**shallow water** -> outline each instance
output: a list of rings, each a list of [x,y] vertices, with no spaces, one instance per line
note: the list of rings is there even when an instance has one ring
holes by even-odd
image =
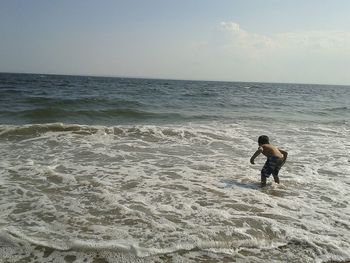
[[[0,127],[0,195],[0,259],[4,262],[232,262],[314,262],[345,261],[350,259],[350,211],[349,207],[350,175],[350,127],[345,113],[334,121],[331,116],[314,116],[304,112],[296,118],[284,119],[289,113],[285,111],[275,117],[253,109],[246,117],[243,108],[233,116],[214,113],[221,117],[213,120],[214,105],[195,96],[191,103],[199,102],[204,104],[190,113],[184,113],[187,105],[179,108],[175,119],[163,116],[173,114],[175,107],[165,114],[165,106],[160,106],[155,117],[128,120],[124,115],[117,118],[121,123],[113,125],[105,123],[108,118],[89,117],[87,123],[72,124],[68,122],[45,123],[45,115],[42,124],[29,123],[27,119],[15,114],[12,121],[6,114],[0,115],[5,121]],[[257,136],[268,133],[272,142],[289,152],[288,160],[280,173],[281,185],[275,185],[270,177],[267,188],[259,188],[259,174],[265,160],[261,155],[253,166],[248,163],[257,146]],[[267,106],[266,111],[274,112],[274,106]],[[153,105],[143,97],[143,105]],[[218,106],[217,112],[229,111]],[[188,89],[191,94],[199,91]],[[197,83],[200,90],[206,88]],[[89,123],[96,118],[96,124]],[[208,93],[216,93],[209,89]]]

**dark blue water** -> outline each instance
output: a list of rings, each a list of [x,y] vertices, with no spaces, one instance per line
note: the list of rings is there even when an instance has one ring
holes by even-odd
[[[289,121],[312,121],[321,122],[348,121],[350,116],[350,87],[344,86],[288,84],[253,83],[190,81],[139,79],[95,77],[20,74],[0,74],[0,124],[26,124],[59,122],[64,123],[111,125],[134,123],[169,123],[218,121],[229,122],[242,120]]]

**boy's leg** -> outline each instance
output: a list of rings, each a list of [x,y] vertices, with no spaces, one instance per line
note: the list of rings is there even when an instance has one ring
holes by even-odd
[[[264,174],[262,172],[261,175],[261,187],[267,186],[266,185],[266,178]]]
[[[279,184],[280,183],[278,175],[279,171],[280,170],[277,170],[273,172],[273,176],[275,183]]]
[[[261,171],[261,187],[262,187],[266,186],[266,182],[268,177],[270,176],[272,171],[271,170],[269,166],[269,162],[267,161],[266,161]]]
[[[273,175],[273,176],[275,183],[279,184],[280,183],[278,175]]]

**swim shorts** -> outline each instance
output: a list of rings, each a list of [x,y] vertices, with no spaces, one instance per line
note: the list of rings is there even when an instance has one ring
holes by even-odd
[[[283,159],[275,156],[270,156],[272,157],[268,157],[261,171],[261,176],[268,178],[271,174],[275,175],[279,175],[278,174],[283,162]]]

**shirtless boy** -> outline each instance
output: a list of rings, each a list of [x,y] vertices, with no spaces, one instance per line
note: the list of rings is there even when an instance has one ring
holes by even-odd
[[[267,160],[261,171],[261,185],[263,188],[266,184],[266,179],[272,174],[275,182],[279,184],[279,179],[278,174],[280,169],[284,164],[287,158],[288,153],[285,151],[280,149],[273,145],[269,143],[269,139],[267,135],[263,135],[258,138],[259,148],[253,155],[250,160],[250,163],[253,164],[256,157],[261,154],[261,153],[267,157]]]

